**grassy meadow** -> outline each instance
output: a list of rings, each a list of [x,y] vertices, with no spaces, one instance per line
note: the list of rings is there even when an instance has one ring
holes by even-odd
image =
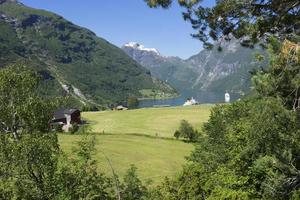
[[[142,136],[124,135],[98,135],[96,138],[96,151],[94,157],[98,162],[98,167],[100,171],[104,172],[109,176],[113,176],[108,162],[104,156],[108,157],[116,173],[122,178],[126,171],[133,163],[138,169],[138,173],[141,179],[144,180],[152,179],[156,183],[162,180],[163,177],[173,175],[180,170],[182,165],[185,161],[184,157],[188,155],[194,146],[180,141],[146,137]],[[60,143],[65,152],[69,153],[80,139],[81,135],[59,135]]]
[[[179,107],[153,108],[148,108],[132,110],[122,111],[115,111],[93,112],[86,112],[82,114],[83,118],[90,122],[91,127],[93,132],[99,133],[122,134],[142,134],[161,137],[173,137],[173,134],[179,126],[181,120],[185,119],[195,127],[200,128],[202,123],[208,119],[212,105],[206,104],[208,105],[202,105],[187,107],[177,106]]]
[[[104,155],[109,158],[117,174],[122,178],[126,171],[132,163],[138,167],[138,174],[142,180],[152,179],[154,184],[159,182],[166,176],[170,176],[174,175],[180,171],[181,167],[186,161],[184,156],[188,156],[193,148],[193,144],[183,142],[173,139],[173,132],[179,127],[179,123],[183,119],[187,120],[197,128],[200,128],[202,123],[208,119],[212,105],[198,105],[200,106],[184,107],[152,108],[122,111],[86,112],[82,114],[83,118],[89,122],[92,130],[96,136],[96,151],[94,155],[98,163],[99,170],[106,173],[109,176],[113,176],[107,160]],[[74,135],[62,134],[58,136],[63,150],[70,153],[72,149],[83,135]]]

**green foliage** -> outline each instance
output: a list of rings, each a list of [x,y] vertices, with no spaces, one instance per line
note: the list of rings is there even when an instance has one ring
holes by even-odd
[[[147,195],[147,191],[146,187],[142,184],[141,180],[138,178],[137,173],[137,168],[133,165],[131,165],[124,177],[123,185],[122,198],[122,199],[127,200],[138,200],[142,199]]]
[[[261,99],[253,98],[235,103],[231,105],[223,105],[213,108],[211,116],[209,120],[204,126],[203,133],[199,139],[195,150],[189,158],[193,163],[188,165],[180,176],[174,180],[168,183],[164,183],[159,190],[163,195],[173,196],[173,199],[204,199],[238,199],[269,199],[273,198],[278,199],[290,199],[292,192],[298,189],[297,184],[299,180],[296,175],[299,171],[299,159],[300,145],[299,130],[297,127],[296,113],[286,109],[280,100],[273,98],[265,98]],[[167,194],[164,194],[164,190],[168,190]]]
[[[271,57],[271,69],[267,72],[260,72],[254,78],[255,85],[258,95],[232,104],[215,106],[212,111],[210,119],[203,127],[202,133],[200,136],[187,121],[183,121],[176,135],[180,135],[194,142],[199,137],[194,151],[189,158],[190,162],[175,179],[167,179],[155,189],[147,191],[136,174],[136,167],[131,167],[124,179],[124,185],[122,192],[125,199],[210,199],[299,199],[300,180],[299,175],[300,170],[299,87],[299,45],[287,41],[282,45],[273,45],[273,51],[279,55]],[[0,100],[1,106],[0,153],[0,199],[111,199],[117,196],[113,191],[112,181],[97,171],[97,166],[92,154],[95,148],[95,138],[90,139],[86,138],[79,143],[77,149],[73,151],[74,157],[67,157],[60,151],[56,133],[48,133],[49,108],[53,109],[48,102],[43,101],[36,95],[35,91],[37,84],[36,76],[31,72],[16,68],[6,68],[0,72]],[[274,22],[285,33],[281,26],[288,25],[293,30],[297,28],[297,18],[292,18],[295,14],[294,7],[300,5],[296,2],[290,1],[275,4],[271,3],[266,5],[262,2],[255,4],[251,4],[249,13],[239,13],[245,6],[235,1],[219,1],[214,9],[200,10],[198,14],[200,18],[212,20],[210,24],[205,21],[195,22],[196,28],[202,28],[205,24],[211,28],[210,36],[218,39],[218,32],[228,35],[224,30],[232,25],[231,16],[237,14],[236,22],[242,14],[245,21],[237,27],[229,27],[228,33],[236,34],[241,37],[245,35],[244,31],[247,30],[254,40],[261,34],[269,31]],[[67,57],[57,57],[62,63],[84,58],[87,63],[92,61],[90,52],[85,45],[72,49],[65,49],[59,52],[58,44],[49,37],[51,44],[48,48],[63,54]],[[36,23],[36,15],[25,16],[21,11],[28,8],[16,7],[11,7],[11,3],[5,3],[4,11],[12,12],[22,20],[22,26],[26,29]],[[151,6],[161,5],[166,8],[172,1],[159,1],[148,1]],[[201,1],[180,1],[180,4],[191,9]],[[252,18],[258,15],[257,19],[253,21],[254,29],[249,27],[248,14]],[[66,25],[58,18],[60,29],[64,30]],[[82,55],[76,51],[83,48],[86,54]],[[33,33],[34,29],[28,29],[29,36]],[[192,21],[191,15],[184,16]],[[205,37],[205,33],[200,33],[200,37]],[[72,55],[68,55],[69,51],[75,51]],[[286,13],[285,7],[291,8]],[[250,10],[259,6],[265,7]],[[77,40],[77,35],[71,35]],[[213,24],[217,20],[220,24]],[[78,30],[74,27],[74,33]]]
[[[203,169],[200,165],[196,164],[192,164],[184,167],[182,172],[179,176],[174,179],[170,179],[166,177],[162,183],[153,190],[149,192],[149,199],[162,199],[179,200],[192,199],[190,200],[202,199],[206,198],[203,186],[206,178]]]
[[[258,93],[262,96],[269,96],[281,98],[285,102],[286,108],[295,110],[300,108],[300,50],[299,45],[286,40],[282,44],[273,38],[269,45],[269,50],[272,54],[270,63],[271,67],[268,71],[261,71],[256,74],[253,78],[253,82]]]
[[[182,120],[180,124],[179,130],[175,131],[174,136],[177,139],[181,137],[186,139],[191,142],[195,142],[197,139],[199,135],[198,131],[191,126],[191,124],[189,124],[186,120]]]
[[[193,28],[198,32],[192,35],[201,40],[207,48],[213,47],[209,40],[218,40],[222,39],[229,40],[231,36],[243,39],[242,44],[245,46],[251,47],[262,38],[271,35],[275,36],[280,39],[288,38],[290,39],[299,40],[299,10],[300,4],[298,0],[280,1],[275,0],[255,1],[248,0],[242,1],[229,0],[227,1],[216,1],[215,5],[211,7],[202,6],[202,0],[178,0],[178,3],[187,10],[183,14],[183,18],[191,23]],[[145,0],[150,7],[159,7],[168,8],[173,1],[171,0]],[[274,24],[276,24],[276,28],[274,28]]]
[[[35,134],[25,135],[17,142],[13,140],[10,135],[5,135],[1,134],[1,152],[0,150],[1,163],[0,167],[1,181],[0,189],[3,199],[52,199],[55,195],[55,173],[58,161],[59,149],[57,143],[57,139],[55,134],[44,134],[46,135]]]
[[[178,138],[182,135],[181,134],[177,129],[174,134],[174,136],[176,139],[180,139]]]
[[[17,142],[13,140],[10,136],[1,134],[1,147],[0,156],[1,160],[0,169],[0,195],[1,199],[111,199],[112,195],[112,186],[110,180],[97,171],[96,162],[91,157],[94,143],[87,139],[82,140],[77,149],[72,152],[78,155],[76,158],[69,158],[62,154],[58,145],[56,133],[49,133],[44,135],[36,134],[25,135]]]
[[[76,134],[81,134],[82,135],[87,134],[92,132],[92,130],[89,124],[82,124],[80,125],[81,126],[77,125],[78,127],[78,131],[77,129]]]
[[[213,108],[208,122],[204,124],[202,132],[195,149],[189,158],[191,162],[179,177],[158,189],[162,194],[167,189],[169,195],[173,195],[175,199],[187,199],[186,195],[191,194],[198,195],[198,199],[297,199],[299,195],[300,148],[299,125],[298,86],[299,64],[298,50],[299,46],[286,40],[281,47],[278,43],[272,44],[273,54],[271,58],[270,70],[257,73],[254,77],[255,87],[258,94],[229,105],[220,105]],[[202,197],[192,189],[193,184],[202,189]],[[182,188],[187,177],[189,181],[188,187]],[[195,175],[193,169],[194,165],[200,176]],[[183,193],[179,195],[179,189],[183,189]],[[171,186],[174,190],[169,190]]]
[[[72,152],[78,157],[74,158],[69,158],[63,155],[59,147],[56,133],[50,133],[48,128],[52,113],[53,105],[49,101],[44,101],[36,95],[37,85],[37,77],[32,72],[22,68],[14,68],[8,67],[0,71],[0,81],[1,101],[7,104],[8,109],[1,106],[3,114],[0,118],[2,125],[0,132],[0,195],[1,199],[93,199],[110,199],[112,187],[109,179],[97,171],[97,166],[91,155],[94,148],[94,139],[90,140],[86,139],[81,141],[78,145],[78,149]],[[5,126],[7,123],[12,126]]]
[[[158,7],[160,6],[164,8],[167,8],[171,5],[172,1],[173,0],[145,0],[150,7]]]
[[[78,132],[78,131],[80,127],[77,123],[72,123],[72,125],[69,131],[70,131],[71,134],[73,134],[77,132]]]
[[[53,125],[52,126],[52,130],[53,130],[58,133],[62,133],[63,131],[63,125],[61,124],[55,124]]]
[[[98,173],[97,168],[96,161],[92,159],[92,154],[94,150],[95,141],[94,137],[84,137],[78,144],[77,148],[72,151],[77,156],[71,159],[64,156],[62,158],[60,161],[60,168],[57,170],[59,171],[57,180],[61,192],[58,197],[65,199],[111,199],[112,184],[110,180],[100,173]]]
[[[43,99],[37,95],[38,80],[37,76],[33,72],[29,70],[25,67],[21,65],[12,65],[0,71],[0,101],[1,105],[7,105],[0,107],[0,112],[2,113],[0,119],[0,127],[2,132],[12,134],[17,140],[23,132],[29,133],[36,132],[46,132],[50,129],[48,124],[52,117],[52,114],[55,109],[57,105],[58,101],[54,100],[51,101]]]
[[[97,106],[93,105],[86,105],[84,106],[83,106],[81,110],[82,112],[95,111],[99,111],[99,108]]]

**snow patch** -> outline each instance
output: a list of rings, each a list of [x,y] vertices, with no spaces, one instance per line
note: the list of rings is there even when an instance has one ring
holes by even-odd
[[[124,45],[124,47],[127,47],[137,49],[143,51],[152,52],[158,55],[160,55],[159,51],[157,49],[153,48],[147,48],[144,46],[138,43],[134,42],[130,42]]]

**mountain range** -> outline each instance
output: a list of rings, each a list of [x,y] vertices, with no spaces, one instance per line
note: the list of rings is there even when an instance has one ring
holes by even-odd
[[[156,48],[149,48],[134,42],[127,43],[121,49],[101,38],[91,31],[76,25],[60,16],[50,12],[31,8],[24,5],[15,0],[0,0],[0,68],[15,63],[22,63],[34,70],[43,78],[39,90],[42,96],[69,96],[69,104],[78,106],[87,105],[105,105],[123,102],[132,97],[137,98],[168,98],[178,96],[177,91],[184,97],[197,97],[202,102],[218,102],[223,101],[225,91],[230,92],[235,100],[250,90],[250,71],[259,67],[263,64],[255,62],[254,54],[264,52],[259,46],[252,49],[242,47],[237,39],[233,39],[229,42],[221,42],[222,52],[216,47],[211,50],[203,50],[187,59],[162,55]]]
[[[209,50],[205,49],[187,59],[182,59],[178,57],[169,57],[161,55],[157,49],[151,48],[147,48],[140,44],[135,42],[130,42],[122,46],[122,48],[125,52],[139,63],[151,71],[152,75],[160,79],[165,81],[175,88],[185,97],[195,96],[200,100],[204,102],[219,102],[223,101],[226,90],[232,94],[233,99],[239,98],[250,90],[251,81],[251,77],[249,72],[265,64],[259,63],[255,60],[255,53],[265,54],[263,49],[258,46],[252,49],[241,46],[239,40],[233,38],[229,41],[223,41],[219,45],[223,49],[219,49],[217,45],[212,49]]]
[[[43,80],[40,87],[40,94],[46,96],[58,96],[67,95],[71,97],[69,103],[75,105],[105,105],[125,101],[129,98],[148,98],[157,97],[162,98],[176,96],[176,90],[165,83],[151,76],[151,72],[139,64],[121,50],[104,39],[100,38],[96,34],[89,30],[78,26],[58,15],[47,11],[30,8],[15,0],[0,0],[0,67],[4,67],[13,63],[23,63],[40,74]]]

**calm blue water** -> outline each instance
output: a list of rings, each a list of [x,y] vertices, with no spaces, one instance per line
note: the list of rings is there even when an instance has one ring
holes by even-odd
[[[171,106],[180,106],[184,104],[184,103],[187,99],[188,98],[194,97],[194,99],[198,101],[200,104],[211,103],[224,103],[224,94],[208,93],[202,93],[204,94],[199,93],[201,94],[190,95],[192,96],[184,95],[180,96],[182,97],[172,99],[168,99],[158,100],[160,99],[143,100],[139,102],[139,108],[145,108],[149,107],[166,105]],[[232,102],[236,100],[241,97],[237,94],[231,94],[231,98]]]
[[[185,98],[179,97],[181,98],[169,99],[158,100],[154,99],[148,100],[143,100],[139,102],[139,108],[154,107],[152,106],[159,105],[165,105],[176,106],[183,105],[186,100]]]

